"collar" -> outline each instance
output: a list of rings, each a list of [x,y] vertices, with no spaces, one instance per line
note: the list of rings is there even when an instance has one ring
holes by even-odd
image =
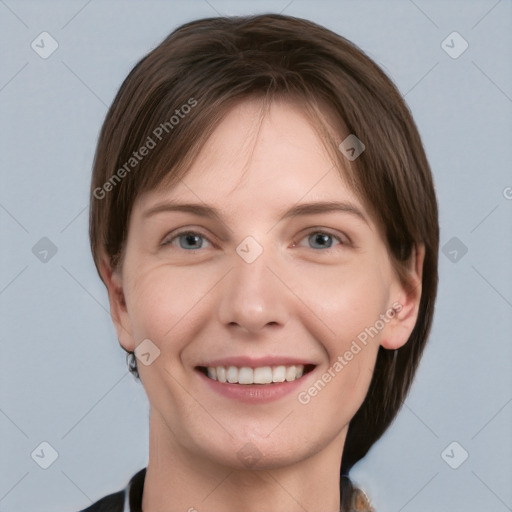
[[[352,483],[348,475],[342,475],[340,483],[340,489],[342,497],[347,495],[346,506],[348,511],[374,512],[366,494],[360,489],[352,485]],[[123,512],[142,512],[142,499],[145,477],[147,468],[143,468],[133,476],[124,491],[124,505]]]
[[[142,497],[145,478],[147,468],[143,468],[132,477],[124,492],[124,505],[123,512],[142,512]]]

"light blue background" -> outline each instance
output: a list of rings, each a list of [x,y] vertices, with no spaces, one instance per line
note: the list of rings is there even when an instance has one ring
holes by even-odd
[[[456,236],[469,250],[456,264],[440,252],[440,287],[433,332],[411,392],[394,425],[352,472],[352,478],[368,492],[378,512],[512,511],[512,375],[512,229],[512,169],[512,4],[510,0],[290,1],[227,1],[223,0],[153,1],[26,1],[0,0],[0,100],[2,131],[0,153],[1,184],[0,195],[1,258],[0,273],[0,512],[71,512],[123,487],[131,476],[148,462],[148,406],[142,386],[129,375],[111,322],[106,292],[95,272],[88,243],[88,197],[91,166],[99,128],[120,84],[136,62],[180,24],[193,19],[221,14],[278,12],[311,19],[351,39],[384,68],[405,96],[420,130],[433,171],[440,205],[441,246]],[[35,463],[30,454],[44,440],[58,452],[58,459],[45,471]],[[440,456],[444,449],[456,440],[470,455],[458,469],[451,469]],[[470,46],[458,59],[452,59],[440,45],[452,31],[458,31]],[[46,60],[31,49],[31,43],[43,31],[49,32],[60,47]],[[49,237],[58,252],[44,264],[31,251],[40,238]]]

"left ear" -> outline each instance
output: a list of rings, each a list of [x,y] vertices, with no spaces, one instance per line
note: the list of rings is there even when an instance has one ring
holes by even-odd
[[[390,307],[395,309],[395,313],[393,317],[386,326],[382,337],[381,344],[384,348],[393,350],[402,347],[408,340],[413,330],[417,320],[422,290],[422,282],[423,266],[425,254],[425,246],[422,244],[418,246],[414,246],[409,262],[408,277],[408,283],[402,283],[400,279],[396,277],[393,283],[390,297],[393,302]]]

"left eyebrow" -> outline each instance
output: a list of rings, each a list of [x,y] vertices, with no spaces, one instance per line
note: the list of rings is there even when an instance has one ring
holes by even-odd
[[[283,219],[288,218],[294,218],[301,215],[308,215],[335,212],[337,211],[353,215],[359,218],[369,225],[368,220],[361,210],[354,205],[348,202],[326,201],[320,202],[302,203],[295,206],[286,211],[282,217]]]
[[[327,201],[319,202],[303,203],[296,205],[282,213],[281,219],[294,218],[300,216],[336,212],[336,211],[350,214],[357,217],[362,220],[367,224],[369,224],[368,220],[361,210],[354,205],[347,202]],[[214,208],[207,205],[196,203],[183,203],[168,201],[156,205],[143,212],[143,217],[146,218],[162,212],[181,211],[197,215],[203,217],[214,218],[223,223],[222,215]]]

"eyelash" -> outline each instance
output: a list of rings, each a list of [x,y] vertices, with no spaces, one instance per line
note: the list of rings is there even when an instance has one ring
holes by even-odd
[[[173,241],[184,235],[197,235],[202,238],[206,240],[213,245],[211,241],[206,236],[201,233],[197,231],[187,230],[183,230],[174,234],[172,238],[166,241],[162,242],[161,246],[165,246],[172,245]],[[342,237],[318,228],[314,228],[305,234],[301,240],[309,236],[316,234],[322,234],[327,235],[335,239],[339,242],[341,246],[345,245],[346,246],[350,244],[347,236],[347,241],[343,241]],[[334,247],[329,247],[325,249],[312,249],[318,252],[328,252],[334,250]],[[181,249],[187,252],[192,252],[202,250],[201,249]],[[293,246],[298,246],[294,242]]]

